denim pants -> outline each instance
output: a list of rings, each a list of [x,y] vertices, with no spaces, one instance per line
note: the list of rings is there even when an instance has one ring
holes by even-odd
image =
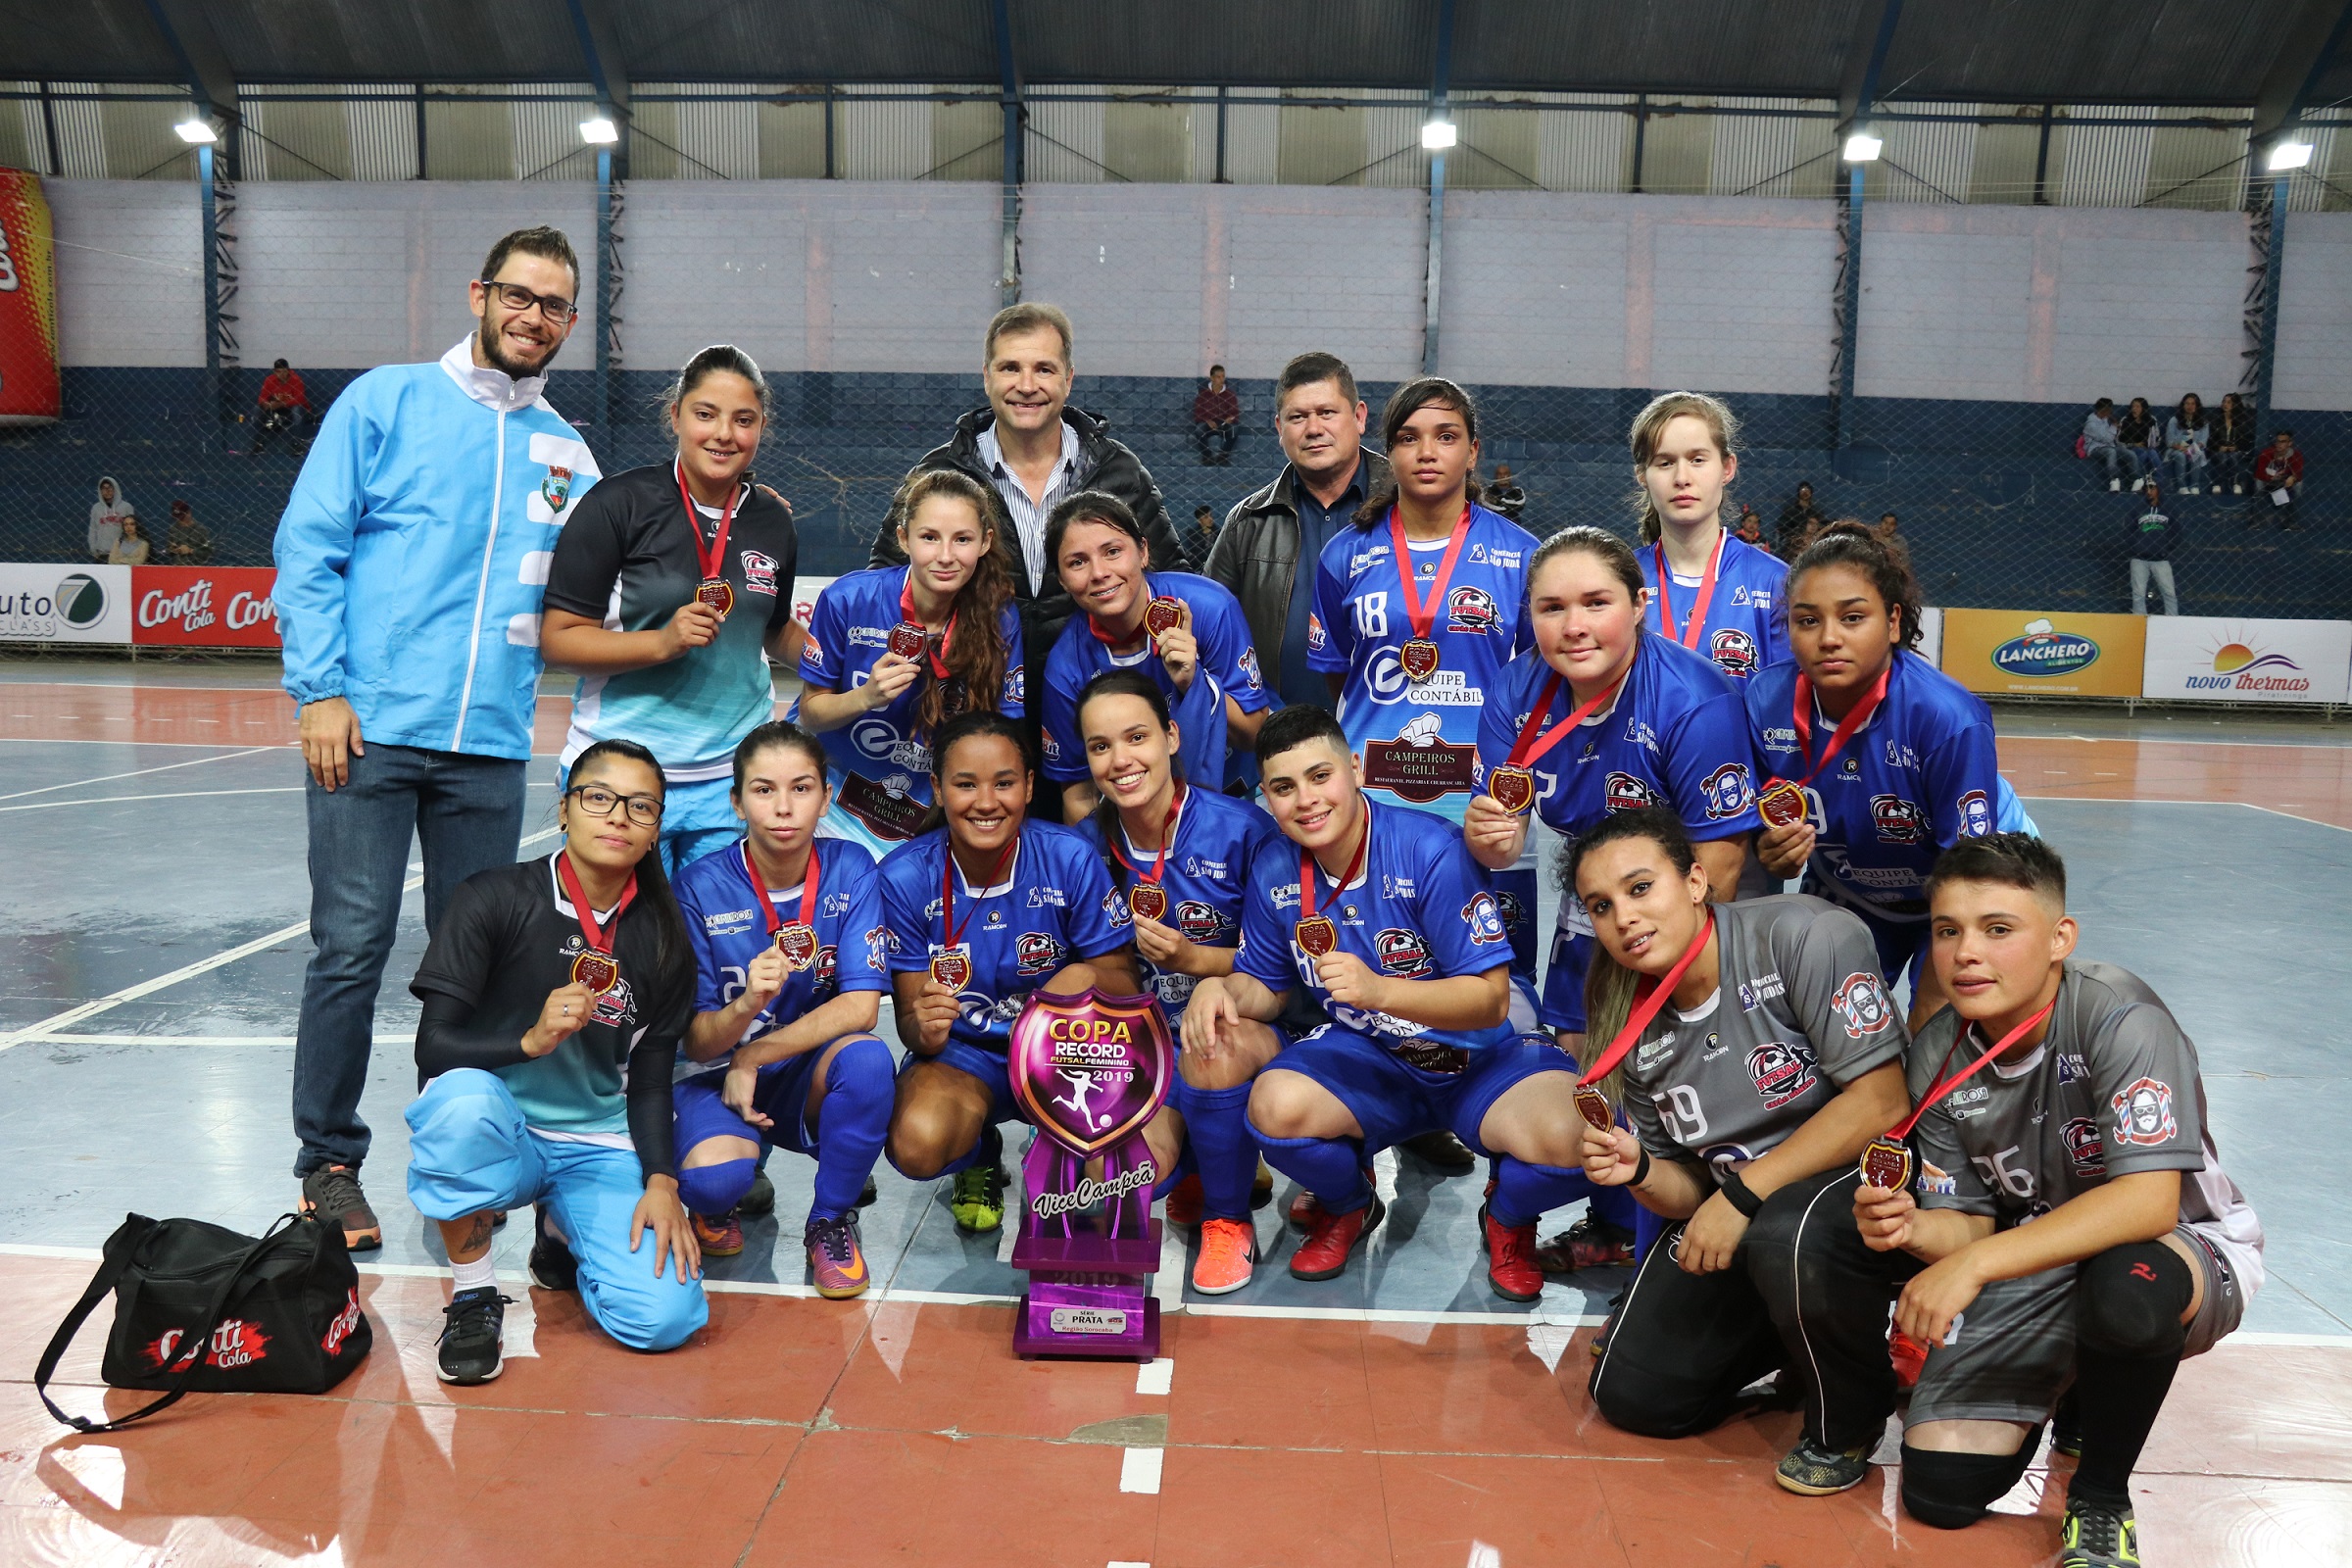
[[[424,912],[429,933],[459,884],[479,871],[514,862],[525,797],[525,761],[368,743],[365,755],[350,758],[348,782],[330,793],[312,778],[306,786],[314,955],[306,969],[294,1059],[292,1102],[299,1177],[324,1164],[358,1165],[368,1153],[370,1133],[357,1108],[368,1077],[376,998],[394,942],[412,838],[422,842]]]
[[[2166,453],[2164,459],[2167,475],[2176,491],[2194,485],[2203,487],[2209,463],[2205,457],[2182,451]]]
[[[2144,615],[2147,612],[2147,593],[2152,578],[2160,593],[2165,613],[2176,616],[2179,612],[2173,568],[2171,561],[2148,561],[2135,558],[2129,563],[2133,615]]]

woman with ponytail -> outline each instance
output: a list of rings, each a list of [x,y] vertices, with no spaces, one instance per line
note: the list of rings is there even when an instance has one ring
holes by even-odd
[[[830,762],[832,801],[823,820],[823,833],[857,840],[878,858],[932,826],[933,738],[948,720],[965,711],[995,710],[1016,719],[1024,715],[1025,690],[1021,633],[1000,500],[988,487],[955,469],[928,469],[908,477],[892,506],[906,565],[875,567],[838,578],[818,595],[800,666],[804,694],[793,716],[804,729],[820,737]]]
[[[1644,615],[1646,627],[1713,660],[1726,675],[1740,683],[1788,657],[1785,619],[1778,607],[1788,567],[1770,554],[1732,535],[1720,520],[1727,489],[1738,476],[1738,421],[1725,402],[1706,394],[1684,391],[1659,395],[1635,418],[1629,438],[1638,485],[1640,566],[1648,595]]]

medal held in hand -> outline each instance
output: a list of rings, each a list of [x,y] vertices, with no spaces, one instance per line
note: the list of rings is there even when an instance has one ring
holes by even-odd
[[[600,996],[610,993],[618,983],[620,972],[616,960],[605,954],[588,951],[576,955],[571,967],[571,981],[585,986],[594,994]]]
[[[1158,921],[1164,915],[1166,908],[1166,896],[1164,890],[1157,882],[1139,880],[1128,889],[1128,904],[1133,916]]]
[[[1758,795],[1757,806],[1758,813],[1769,826],[1784,826],[1804,820],[1808,812],[1805,797],[1799,787],[1784,779],[1775,779]]]
[[[1913,1154],[1907,1144],[1897,1139],[1882,1136],[1873,1139],[1863,1152],[1859,1163],[1863,1184],[1877,1188],[1898,1191],[1908,1188],[1913,1170]]]
[[[1165,632],[1177,628],[1182,622],[1183,607],[1176,598],[1165,596],[1155,596],[1149,601],[1145,611],[1144,623],[1149,634],[1155,639]]]
[[[1901,1190],[1910,1184],[1915,1159],[1906,1140],[1930,1108],[1960,1087],[1970,1077],[2048,1018],[2055,1006],[2055,996],[2050,1003],[2020,1023],[1959,1072],[1934,1084],[1920,1100],[1914,1111],[1896,1126],[1869,1143],[1857,1163],[1864,1185],[1886,1190]]]
[[[1653,982],[1642,980],[1627,1021],[1591,1068],[1580,1077],[1573,1092],[1578,1112],[1595,1128],[1607,1132],[1614,1124],[1614,1110],[1596,1085],[1623,1059],[1667,1001],[1676,985],[1706,946],[1712,933],[1713,917],[1710,909],[1693,941],[1664,977]]]
[[[924,650],[926,635],[922,626],[909,621],[902,621],[891,628],[888,634],[887,651],[890,655],[906,660],[915,660]]]
[[[723,575],[726,548],[732,517],[742,494],[742,487],[738,485],[722,511],[710,545],[705,549],[699,511],[686,484],[681,462],[676,468],[679,490],[701,572],[701,580],[694,595],[697,601],[711,608],[723,620],[733,608],[734,594]]]
[[[1451,574],[1469,530],[1473,511],[1467,502],[1453,527],[1426,601],[1420,597],[1408,540],[1396,506],[1389,513],[1390,537],[1411,636],[1398,650],[1399,662],[1408,680],[1418,684],[1427,680],[1438,670],[1442,656],[1432,635],[1438,612],[1445,603]]]
[[[932,956],[928,966],[933,979],[950,991],[959,991],[972,979],[972,963],[969,946],[961,941],[961,930],[967,929],[975,909],[968,909],[961,926],[956,921],[954,908],[956,867],[952,848],[943,848],[943,884],[942,920],[944,936],[943,951]],[[1017,827],[981,891],[998,886],[1018,848],[1020,840]]]
[[[1865,724],[1885,699],[1893,666],[1890,662],[1872,688],[1835,728],[1818,762],[1809,760],[1815,699],[1811,682],[1800,672],[1795,678],[1792,719],[1800,760],[1808,764],[1795,781],[1777,777],[1767,781],[1757,799],[1757,810],[1764,821],[1775,828],[1804,820],[1809,808],[1801,787],[1828,767],[1853,734]]]
[[[1594,1128],[1604,1132],[1610,1131],[1614,1124],[1614,1111],[1605,1096],[1596,1087],[1580,1083],[1574,1090],[1574,1102],[1581,1116]]]
[[[723,579],[712,577],[705,580],[698,586],[696,597],[699,602],[712,608],[723,620],[733,607],[733,589]]]
[[[1535,782],[1532,772],[1526,768],[1505,763],[1491,769],[1488,775],[1488,794],[1506,811],[1516,815],[1525,811],[1532,806],[1535,796]]]
[[[1310,853],[1302,850],[1299,858],[1300,919],[1295,924],[1295,939],[1301,950],[1316,958],[1329,955],[1337,946],[1337,926],[1328,916],[1317,912],[1315,899],[1320,873]],[[1363,870],[1368,853],[1370,822],[1369,808],[1359,801],[1359,809],[1363,814],[1359,841],[1346,871],[1338,880],[1334,897],[1346,890]]]
[[[1533,804],[1537,790],[1531,765],[1576,731],[1593,713],[1611,701],[1624,682],[1624,675],[1592,699],[1581,706],[1537,737],[1565,679],[1556,670],[1548,675],[1505,761],[1489,770],[1487,792],[1504,810],[1517,815]]]
[[[816,961],[817,942],[813,927],[821,870],[819,857],[813,844],[809,847],[808,865],[795,920],[783,923],[775,908],[773,899],[752,858],[748,841],[738,846],[739,857],[766,927],[789,971],[807,969]]]
[[[599,996],[611,993],[618,984],[622,974],[613,948],[621,915],[635,899],[638,883],[633,870],[609,919],[601,928],[565,849],[557,856],[558,878],[571,904],[586,949],[573,957],[569,978]]]
[[[815,960],[817,946],[815,934],[810,926],[800,920],[780,925],[774,935],[774,945],[785,960],[788,970],[797,971],[810,967]]]
[[[942,986],[952,991],[959,991],[971,977],[971,965],[968,949],[956,948],[932,956],[929,961],[929,970],[933,979]]]

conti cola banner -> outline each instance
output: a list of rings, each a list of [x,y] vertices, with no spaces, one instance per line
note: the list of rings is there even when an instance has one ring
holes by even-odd
[[[1949,609],[1941,615],[1941,668],[1969,690],[1989,695],[2029,694],[2134,698],[2141,697],[2147,618],[2125,614]]]
[[[0,425],[45,424],[56,420],[61,415],[57,303],[51,215],[38,176],[24,171],[0,168]]]
[[[281,644],[271,595],[275,570],[256,567],[74,565],[54,564],[0,564],[0,640],[204,648],[278,648]]]

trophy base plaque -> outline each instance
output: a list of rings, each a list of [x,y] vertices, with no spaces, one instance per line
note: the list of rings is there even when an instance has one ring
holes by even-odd
[[[1073,1274],[1061,1279],[1041,1273],[1032,1277],[1031,1290],[1020,1298],[1014,1336],[1015,1354],[1025,1358],[1092,1358],[1150,1360],[1158,1356],[1160,1340],[1160,1303],[1130,1277]],[[1071,1283],[1089,1279],[1116,1281],[1108,1284]]]

